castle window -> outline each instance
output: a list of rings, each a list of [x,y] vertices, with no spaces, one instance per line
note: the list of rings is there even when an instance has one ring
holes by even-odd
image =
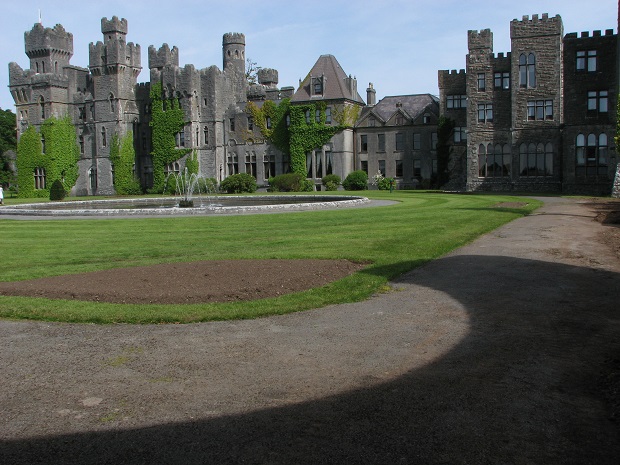
[[[399,114],[395,118],[395,125],[399,126],[404,124],[404,120],[403,116]]]
[[[421,160],[417,159],[416,158],[413,162],[413,176],[417,178],[420,178],[421,176]]]
[[[403,161],[401,160],[395,160],[395,176],[401,178],[403,177]]]
[[[266,117],[266,125],[267,129],[271,129],[272,127],[272,122],[271,117]]]
[[[423,124],[430,124],[430,115],[428,114],[424,114],[423,117]]]
[[[360,169],[366,173],[367,175],[368,173],[368,161],[364,160],[360,161]]]
[[[58,73],[58,63],[56,60],[54,63],[54,71],[57,75]]]
[[[113,93],[110,93],[109,98],[108,96],[110,112],[113,114],[116,112],[114,96]]]
[[[454,127],[454,142],[457,143],[465,142],[467,140],[467,136],[466,127]]]
[[[332,107],[326,107],[325,112],[326,119],[325,120],[326,124],[330,124],[332,123],[331,108]]]
[[[254,122],[252,117],[248,117],[247,122],[248,126],[248,130],[252,131],[253,130]]]
[[[493,103],[485,103],[483,104],[478,104],[478,122],[482,123],[486,123],[493,122]]]
[[[508,72],[497,72],[495,73],[494,74],[494,88],[497,89],[501,89],[506,90],[510,88],[510,73]]]
[[[478,91],[484,91],[486,87],[485,73],[478,73],[477,78],[477,85]]]
[[[233,132],[235,131],[235,122],[234,118],[230,118],[229,121],[230,127],[230,131]]]
[[[91,192],[95,192],[97,188],[97,172],[96,168],[90,168],[88,171],[90,186]]]
[[[608,91],[588,91],[588,99],[587,108],[589,113],[593,113],[598,112],[604,113],[608,112]]]
[[[446,103],[447,105],[447,109],[455,109],[466,108],[467,106],[467,96],[465,95],[449,95],[448,94]]]
[[[45,189],[46,187],[46,176],[45,169],[43,168],[35,168],[34,171],[34,182],[35,188],[36,190]]]
[[[579,72],[595,72],[597,69],[597,54],[596,50],[589,50],[587,51],[583,50],[576,52],[576,70]]]
[[[36,72],[36,74],[39,74],[39,63],[37,62],[35,62]]]
[[[368,126],[372,127],[376,126],[376,118],[372,117],[371,116],[368,120]]]
[[[228,171],[228,175],[233,175],[238,173],[239,172],[238,159],[238,155],[234,153],[228,155],[227,159]]]
[[[306,124],[310,124],[310,110],[306,110],[305,112],[305,116]]]
[[[386,161],[384,160],[378,160],[378,170],[381,174],[381,175],[385,177],[386,175]]]
[[[377,151],[381,152],[385,152],[385,134],[378,134],[377,137],[377,141],[378,147]]]
[[[46,62],[42,61],[42,73],[44,74],[46,73],[45,68],[45,63]]]
[[[483,178],[494,177],[504,177],[510,175],[511,156],[509,144],[500,145],[502,144],[489,144],[486,146],[480,143],[478,152],[479,172],[479,177]]]
[[[256,156],[255,152],[250,153],[246,152],[245,159],[245,171],[247,174],[251,174],[252,176],[256,178],[257,172],[256,174],[257,168]]]
[[[45,119],[45,104],[44,99],[42,96],[39,98],[39,102],[41,114],[41,119]]]
[[[312,83],[313,95],[322,95],[323,93],[323,78],[321,77],[313,77],[312,79]]]
[[[108,146],[107,145],[107,135],[105,127],[102,127],[101,131],[102,145],[104,147]]]
[[[598,137],[594,134],[589,134],[587,138],[587,146],[585,137],[582,133],[578,135],[576,141],[576,175],[581,176],[585,176],[606,175],[608,171],[608,139],[606,134],[602,133]]]
[[[527,56],[524,53],[519,56],[519,83],[521,87],[525,87],[530,88],[536,87],[535,57],[533,53],[529,53]]]
[[[437,149],[438,139],[438,135],[436,132],[432,132],[434,133],[431,133],[431,150],[435,150]]]
[[[553,120],[553,100],[533,100],[527,102],[527,118],[529,121],[538,120]]]
[[[333,159],[331,149],[326,149],[325,152],[326,175],[334,174],[333,173]]]
[[[521,144],[519,149],[520,161],[520,176],[525,177],[533,177],[552,176],[553,172],[553,145],[550,143],[545,144],[541,143],[536,144],[534,143],[526,144]]]
[[[395,136],[395,151],[400,151],[404,150],[404,134],[402,133],[396,133]]]
[[[180,164],[176,161],[166,165],[164,168],[164,173],[166,177],[170,176],[171,175],[178,175],[180,172]]]
[[[367,135],[361,135],[360,138],[360,151],[363,152],[367,152],[368,148]]]
[[[209,131],[207,126],[206,125],[203,129],[204,143],[206,145],[208,145],[209,141]]]
[[[315,122],[318,123],[320,122],[320,119],[321,113],[319,109],[316,109],[315,112]]]
[[[416,150],[420,150],[421,148],[421,135],[418,133],[414,133],[413,136],[413,149]]]
[[[81,106],[79,108],[79,118],[82,122],[83,121],[86,119],[86,114],[85,107]]]
[[[185,131],[183,128],[181,131],[177,133],[175,138],[176,140],[176,144],[177,148],[185,147]]]
[[[45,154],[46,152],[46,143],[45,138],[43,135],[41,138],[42,152],[42,154]]]
[[[291,122],[290,118],[290,114],[287,114],[286,117],[285,122],[286,120],[286,127],[290,127],[290,122]]]
[[[84,147],[85,149],[84,142],[84,136],[82,135],[80,135],[79,138],[80,154],[84,154]]]
[[[275,155],[265,155],[264,158],[264,179],[267,180],[271,177],[272,177],[276,175],[276,168]]]

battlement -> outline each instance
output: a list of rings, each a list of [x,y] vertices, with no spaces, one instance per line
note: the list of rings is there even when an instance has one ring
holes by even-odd
[[[119,19],[117,16],[113,16],[111,20],[104,18],[101,19],[101,31],[103,34],[114,33],[120,33],[126,35],[128,31],[128,26],[126,18]]]
[[[257,71],[259,85],[260,84],[270,87],[275,87],[278,83],[279,78],[277,70],[268,68],[264,68]]]
[[[236,44],[239,45],[245,45],[245,35],[242,33],[235,33],[231,32],[223,35],[223,46]]]
[[[73,35],[65,30],[63,26],[58,24],[53,28],[44,28],[39,22],[33,26],[30,32],[25,32],[25,50],[26,54],[29,58],[33,58],[47,55],[51,52],[63,53],[69,55],[70,58],[73,54]]]
[[[579,35],[577,32],[567,33],[565,36],[566,39],[588,38],[603,37],[601,30],[593,30],[591,36],[589,31],[582,31]],[[613,29],[606,29],[604,35],[606,37],[611,37],[615,35]]]
[[[463,94],[465,92],[466,84],[466,73],[465,69],[458,70],[455,69],[451,70],[438,70],[438,87],[441,89],[449,89],[453,90],[458,89],[462,89]],[[462,90],[458,90],[459,92]]]
[[[452,70],[439,70],[439,74],[440,73],[444,75],[465,75],[465,69],[462,69],[458,70],[454,69]]]
[[[157,68],[160,69],[168,65],[179,66],[179,50],[175,45],[171,50],[168,45],[165,43],[157,50],[153,45],[149,46],[148,51],[149,69]]]
[[[563,34],[563,24],[560,14],[550,18],[547,12],[541,15],[540,18],[538,14],[531,15],[531,19],[528,15],[524,15],[521,20],[513,19],[510,24],[511,38],[522,38],[543,35]]]
[[[486,49],[491,53],[493,46],[493,32],[489,29],[479,30],[468,30],[468,49],[471,50],[482,49]]]

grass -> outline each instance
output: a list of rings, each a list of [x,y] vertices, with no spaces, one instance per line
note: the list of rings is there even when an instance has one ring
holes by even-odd
[[[341,259],[372,263],[365,270],[323,287],[281,297],[248,302],[178,305],[136,305],[0,296],[0,318],[99,323],[179,323],[259,317],[321,307],[330,304],[363,300],[384,287],[389,280],[471,241],[481,235],[530,212],[541,204],[535,200],[495,195],[467,195],[397,191],[393,192],[371,191],[364,194],[374,199],[387,199],[399,202],[391,206],[262,215],[218,216],[138,219],[50,220],[25,221],[0,219],[2,258],[0,281],[12,281],[114,268],[187,261],[231,259],[303,259],[308,258]],[[498,202],[529,202],[525,208],[497,208]]]

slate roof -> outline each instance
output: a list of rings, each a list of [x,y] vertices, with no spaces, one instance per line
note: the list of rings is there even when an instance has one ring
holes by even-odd
[[[417,94],[413,95],[387,96],[382,99],[375,105],[371,107],[365,107],[362,112],[358,121],[360,121],[366,117],[371,113],[378,117],[382,122],[386,122],[399,110],[409,119],[414,120],[427,110],[439,116],[439,102],[438,98],[430,94]]]
[[[333,55],[321,55],[291,99],[291,102],[305,102],[317,100],[338,100],[345,99],[362,104],[366,104],[355,88],[347,84],[354,79],[347,75]],[[320,77],[324,75],[324,86],[322,96],[312,96],[312,88],[311,77]]]

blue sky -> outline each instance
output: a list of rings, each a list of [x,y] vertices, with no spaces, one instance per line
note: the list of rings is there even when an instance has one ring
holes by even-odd
[[[491,28],[494,36],[494,53],[510,51],[509,24],[512,19],[527,15],[547,13],[562,16],[565,33],[617,28],[617,0],[592,0],[585,2],[570,0],[476,0],[472,1],[436,0],[381,0],[367,1],[316,0],[304,2],[272,0],[268,2],[239,0],[233,1],[196,0],[170,1],[112,0],[100,1],[80,0],[14,0],[3,4],[0,23],[0,108],[15,110],[8,88],[8,63],[15,60],[24,70],[30,66],[24,51],[23,33],[32,28],[41,9],[43,25],[49,28],[60,22],[74,37],[74,54],[71,64],[88,68],[88,44],[102,40],[100,18],[116,16],[128,19],[128,41],[142,45],[142,69],[138,82],[147,81],[149,76],[147,52],[149,44],[159,47],[164,43],[180,48],[180,65],[193,64],[199,69],[213,65],[222,66],[221,49],[222,35],[227,32],[243,32],[246,37],[246,56],[262,66],[279,70],[279,86],[297,86],[321,54],[333,54],[347,73],[357,77],[359,91],[363,98],[369,82],[373,82],[379,99],[387,95],[426,93],[437,94],[437,69],[464,69],[467,50],[467,31]]]

